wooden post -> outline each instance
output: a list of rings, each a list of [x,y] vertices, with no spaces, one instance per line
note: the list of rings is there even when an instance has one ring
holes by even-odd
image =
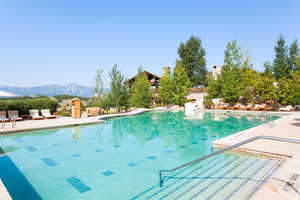
[[[80,118],[81,116],[81,110],[80,105],[81,107],[81,103],[79,98],[76,98],[72,99],[72,118]]]

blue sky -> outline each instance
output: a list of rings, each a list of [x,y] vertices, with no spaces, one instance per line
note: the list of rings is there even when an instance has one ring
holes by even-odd
[[[106,74],[114,64],[118,64],[122,72],[128,77],[133,76],[139,66],[159,75],[163,66],[173,66],[178,57],[177,50],[179,43],[186,40],[192,34],[200,37],[207,52],[207,66],[223,63],[224,49],[227,42],[236,39],[243,49],[250,51],[255,69],[261,69],[264,61],[273,59],[273,48],[279,34],[283,34],[289,44],[295,38],[300,39],[300,0],[244,0],[174,1],[155,1],[111,1],[91,0],[87,1],[79,0],[0,0],[0,85],[30,86],[35,85],[77,83],[93,86],[95,70],[99,68],[104,69],[106,84],[109,78]]]

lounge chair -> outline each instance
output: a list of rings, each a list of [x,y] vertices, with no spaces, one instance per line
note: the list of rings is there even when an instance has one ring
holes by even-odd
[[[56,117],[58,116],[54,115],[51,114],[49,109],[42,109],[41,112],[42,116],[48,119],[49,119],[58,118]]]
[[[234,110],[240,110],[241,109],[241,105],[242,104],[238,103],[236,104],[231,108]]]
[[[255,104],[252,109],[252,111],[260,111],[261,107],[259,104]]]
[[[0,111],[0,118],[1,128],[4,128],[5,126],[5,122],[8,122],[9,120],[6,116],[6,111]]]
[[[29,110],[29,113],[32,119],[35,120],[39,120],[44,119],[44,117],[39,115],[39,111],[35,109],[36,110]]]
[[[243,105],[240,105],[240,110],[247,110],[247,106]]]
[[[224,103],[221,107],[222,110],[226,110],[230,109],[230,107],[228,103]]]
[[[19,116],[19,112],[16,110],[9,110],[8,112],[8,116],[11,121],[19,121],[23,119],[23,118]]]
[[[286,106],[279,108],[279,111],[293,111],[294,109],[294,107],[290,105]]]
[[[270,106],[267,106],[266,109],[266,111],[272,111],[274,109]]]
[[[0,111],[0,121],[3,121],[8,122],[9,120],[6,115],[6,111]]]
[[[266,111],[267,109],[267,105],[265,104],[261,104],[259,110],[260,111]]]
[[[253,106],[254,105],[250,103],[246,106],[246,110],[252,110]]]

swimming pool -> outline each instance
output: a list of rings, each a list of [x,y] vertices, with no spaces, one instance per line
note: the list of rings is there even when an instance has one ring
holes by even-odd
[[[114,118],[106,120],[103,124],[97,124],[85,126],[78,126],[56,129],[43,130],[0,136],[0,145],[4,154],[0,157],[0,177],[8,189],[14,200],[20,199],[24,200],[47,199],[47,200],[70,199],[74,200],[81,199],[91,200],[98,199],[104,200],[141,199],[169,199],[165,196],[155,197],[158,193],[154,191],[158,183],[158,170],[163,169],[169,169],[212,152],[212,141],[232,134],[279,118],[274,116],[248,116],[244,115],[234,116],[229,114],[211,113],[205,113],[199,118],[186,117],[183,112],[148,112],[134,116]],[[225,166],[239,167],[246,162],[254,162],[255,157],[224,154],[201,164],[200,168],[207,167],[214,162],[213,167],[219,163],[221,168],[222,162],[229,161]]]

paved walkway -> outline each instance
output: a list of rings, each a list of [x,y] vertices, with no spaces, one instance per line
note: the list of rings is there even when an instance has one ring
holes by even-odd
[[[258,153],[269,153],[283,156],[288,158],[286,162],[272,175],[268,182],[263,185],[254,195],[251,199],[259,200],[263,200],[267,199],[272,200],[279,200],[286,199],[293,200],[300,199],[300,145],[289,143],[276,141],[258,140],[242,146],[237,150],[250,151]],[[215,141],[214,144],[217,147],[229,146],[250,138],[261,135],[281,137],[300,140],[300,113],[294,113],[290,115],[282,117],[282,118],[238,133]],[[287,185],[285,182],[279,180],[289,181],[292,176],[296,179],[297,175],[292,174],[297,174],[299,175],[297,179],[294,183],[293,188]]]
[[[0,127],[0,134],[11,133],[25,131],[42,129],[53,128],[69,126],[78,125],[83,125],[88,124],[99,123],[103,122],[103,119],[113,117],[122,116],[126,116],[138,114],[146,111],[150,111],[150,109],[138,109],[125,113],[105,115],[104,115],[92,117],[76,119],[74,119],[70,117],[60,117],[56,119],[33,120],[30,120],[18,121],[16,126],[12,128],[12,124],[9,122],[7,122],[5,128],[1,129]]]
[[[3,200],[12,200],[12,199],[9,194],[1,180],[0,178],[0,196],[1,198],[0,199]]]

